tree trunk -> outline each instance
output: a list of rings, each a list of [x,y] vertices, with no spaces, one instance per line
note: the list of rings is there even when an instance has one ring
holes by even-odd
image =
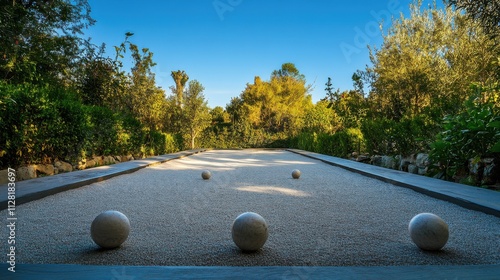
[[[192,129],[191,131],[191,149],[194,149],[195,145],[195,138],[196,136],[194,131]]]

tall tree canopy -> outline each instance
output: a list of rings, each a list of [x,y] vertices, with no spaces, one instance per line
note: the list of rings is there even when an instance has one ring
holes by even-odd
[[[196,144],[195,142],[197,137],[210,125],[212,118],[211,114],[203,93],[204,89],[201,83],[196,80],[189,81],[188,87],[184,93],[183,116],[182,128],[184,133],[189,137],[189,145],[191,149],[195,148]]]
[[[81,52],[81,45],[85,45],[80,37],[85,29],[95,22],[90,15],[90,7],[87,0],[13,0],[11,1],[2,1],[0,5],[0,78],[15,83],[29,82],[36,83],[45,81],[66,83],[71,79],[72,71],[77,67]]]
[[[500,24],[500,0],[448,0],[447,2],[451,5],[456,7],[456,8],[465,10],[473,19],[479,20],[487,32],[492,33],[498,33]]]
[[[268,132],[272,133],[281,132],[289,132],[294,133],[301,129],[304,111],[312,106],[311,97],[309,93],[310,87],[306,85],[305,77],[298,71],[293,63],[284,63],[281,69],[273,71],[270,81],[262,81],[259,77],[255,77],[253,84],[247,84],[246,88],[242,93],[240,97],[243,110],[246,119],[257,129],[263,129]]]
[[[183,103],[183,98],[184,88],[186,84],[189,79],[189,77],[185,71],[183,70],[176,70],[178,71],[173,71],[171,72],[171,76],[173,79],[175,83],[175,87],[171,88],[175,95],[177,106],[181,107]]]
[[[493,64],[497,59],[499,47],[490,36],[486,35],[481,26],[461,13],[450,8],[439,10],[435,8],[423,9],[419,0],[410,6],[410,18],[403,17],[394,21],[388,32],[384,37],[383,46],[379,49],[371,50],[371,59],[373,67],[367,67],[367,72],[372,78],[370,98],[374,105],[372,110],[384,116],[397,121],[405,117],[412,117],[423,114],[439,119],[447,113],[454,113],[457,108],[457,104],[462,104],[468,95],[469,87],[472,82],[487,83],[496,79],[497,65]]]

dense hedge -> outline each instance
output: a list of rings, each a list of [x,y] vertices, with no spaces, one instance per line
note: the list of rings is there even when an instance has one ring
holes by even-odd
[[[15,167],[26,164],[35,164],[57,159],[68,161],[74,163],[85,157],[95,155],[115,155],[132,154],[136,156],[147,156],[173,152],[179,150],[179,142],[174,136],[156,131],[149,131],[136,119],[128,115],[114,112],[104,107],[83,105],[75,93],[64,89],[47,86],[19,85],[10,85],[0,81],[0,168]]]
[[[361,124],[361,130],[366,145],[366,149],[369,154],[398,155],[408,155],[429,150],[430,144],[439,130],[439,126],[436,121],[430,120],[424,116],[417,116],[413,118],[407,118],[397,121],[383,118],[375,119],[365,119]]]
[[[304,132],[301,133],[297,136],[291,139],[290,144],[292,147],[319,153],[340,157],[344,157],[353,152],[365,152],[363,137],[359,129],[351,128],[338,131],[332,134],[326,133]]]

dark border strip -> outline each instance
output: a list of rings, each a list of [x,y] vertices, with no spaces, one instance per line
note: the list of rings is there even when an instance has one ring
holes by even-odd
[[[97,182],[106,180],[116,176],[132,173],[146,167],[166,162],[171,160],[178,159],[195,154],[206,151],[206,149],[196,149],[143,159],[103,166],[44,177],[23,181],[16,182],[15,202],[16,206],[52,195],[61,192],[77,188]],[[8,208],[7,196],[8,184],[0,185],[0,211]]]
[[[254,279],[258,280],[267,279],[402,279],[497,279],[500,274],[500,265],[469,265],[461,266],[457,265],[445,266],[424,265],[412,266],[381,266],[356,267],[280,266],[246,267],[212,266],[180,266],[176,267],[148,266],[108,266],[61,264],[18,264],[15,272],[9,272],[6,264],[0,264],[0,275],[2,279],[35,279],[39,280],[68,279],[76,280],[85,279],[204,279]]]
[[[402,187],[408,188],[423,194],[442,200],[450,202],[465,208],[500,217],[500,192],[486,189],[469,186],[428,177],[420,175],[410,174],[405,172],[381,167],[325,155],[296,149],[285,149],[288,151],[310,158],[360,174]]]

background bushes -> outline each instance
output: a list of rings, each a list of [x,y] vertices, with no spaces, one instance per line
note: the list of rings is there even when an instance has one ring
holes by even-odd
[[[441,132],[437,134],[435,140],[431,145],[431,150],[430,157],[436,167],[435,173],[439,172],[443,174],[445,179],[452,179],[466,175],[468,171],[469,160],[473,164],[478,164],[486,157],[491,158],[500,163],[500,99],[498,94],[500,87],[496,85],[492,87],[485,88],[478,86],[473,86],[471,95],[468,100],[464,102],[464,109],[461,113],[454,115],[449,115],[444,118]],[[479,185],[482,182],[472,182]]]
[[[296,148],[339,157],[345,157],[353,152],[365,152],[365,147],[363,137],[360,130],[355,128],[351,128],[347,129],[343,129],[331,134],[329,133],[303,132],[290,140],[290,146]]]
[[[425,116],[417,116],[411,118],[407,117],[397,121],[385,118],[373,119],[367,119],[362,122],[360,130],[363,136],[366,147],[366,152],[372,154],[395,155],[401,155],[405,156],[428,150],[429,145],[432,141],[440,126],[435,122],[426,118]]]
[[[174,152],[179,150],[178,140],[172,135],[155,131],[148,131],[138,120],[127,114],[116,113],[105,107],[83,105],[75,93],[58,87],[27,85],[10,85],[0,81],[0,144],[0,168],[15,167],[25,164],[45,163],[57,159],[75,163],[83,158],[95,155],[115,155],[132,154],[136,156],[147,156]]]
[[[2,141],[1,161],[2,167],[15,166],[22,164],[41,163],[53,158],[69,160],[77,158],[81,155],[81,151],[85,148],[87,128],[84,109],[80,102],[68,93],[58,89],[52,89],[46,86],[42,87],[23,85],[14,86],[0,83],[1,100],[6,101],[1,104],[0,119],[2,127]]]

